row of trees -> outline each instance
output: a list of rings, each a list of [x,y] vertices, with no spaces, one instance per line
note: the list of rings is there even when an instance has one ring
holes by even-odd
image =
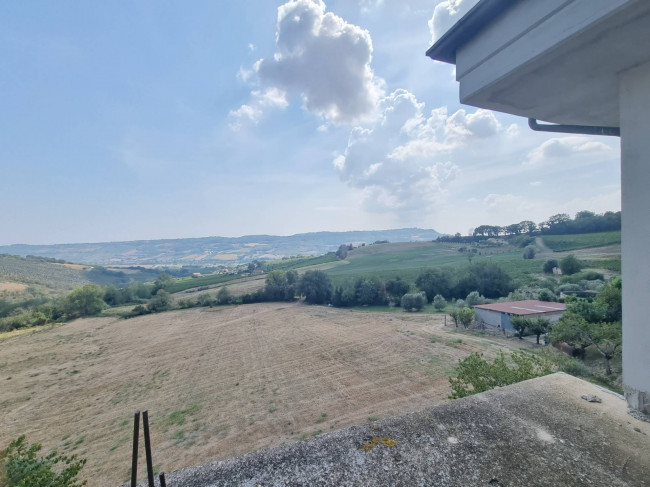
[[[475,237],[494,237],[541,233],[546,234],[570,234],[589,233],[620,230],[621,226],[621,212],[606,212],[600,215],[590,211],[579,211],[573,219],[569,215],[564,213],[553,215],[546,220],[537,224],[531,221],[527,220],[505,226],[481,225],[475,228],[472,234]]]

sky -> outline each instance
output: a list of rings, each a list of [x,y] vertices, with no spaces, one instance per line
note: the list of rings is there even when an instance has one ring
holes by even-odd
[[[460,105],[454,67],[425,57],[426,49],[477,0],[311,0],[191,1],[124,0],[117,2],[0,2],[0,245],[18,243],[39,244],[262,234],[284,235],[318,231],[371,230],[410,227],[465,234],[480,224],[503,225],[525,220],[542,221],[556,213],[620,211],[619,139],[530,132],[525,119]]]

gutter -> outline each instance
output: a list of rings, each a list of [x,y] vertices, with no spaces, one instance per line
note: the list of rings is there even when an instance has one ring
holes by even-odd
[[[613,136],[620,137],[620,127],[593,126],[575,125],[549,124],[539,124],[535,118],[528,118],[528,124],[531,129],[535,131],[546,132],[579,134],[590,135]]]

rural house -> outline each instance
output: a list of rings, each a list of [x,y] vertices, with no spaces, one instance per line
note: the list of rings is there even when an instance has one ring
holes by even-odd
[[[530,318],[544,317],[554,323],[559,320],[566,309],[566,305],[561,303],[538,301],[540,300],[524,300],[518,301],[504,302],[474,306],[476,319],[477,324],[499,328],[503,329],[506,332],[516,332],[509,319],[514,316],[520,316]]]

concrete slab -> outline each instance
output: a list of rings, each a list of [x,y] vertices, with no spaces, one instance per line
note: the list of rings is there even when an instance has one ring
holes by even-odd
[[[258,451],[238,458],[180,470],[166,475],[169,487],[255,486],[346,486],[350,485],[383,486],[641,486],[650,485],[650,424],[628,416],[626,401],[620,396],[568,375],[559,373],[457,400],[417,413],[352,427],[298,442]],[[602,403],[585,401],[581,395],[598,395]]]

